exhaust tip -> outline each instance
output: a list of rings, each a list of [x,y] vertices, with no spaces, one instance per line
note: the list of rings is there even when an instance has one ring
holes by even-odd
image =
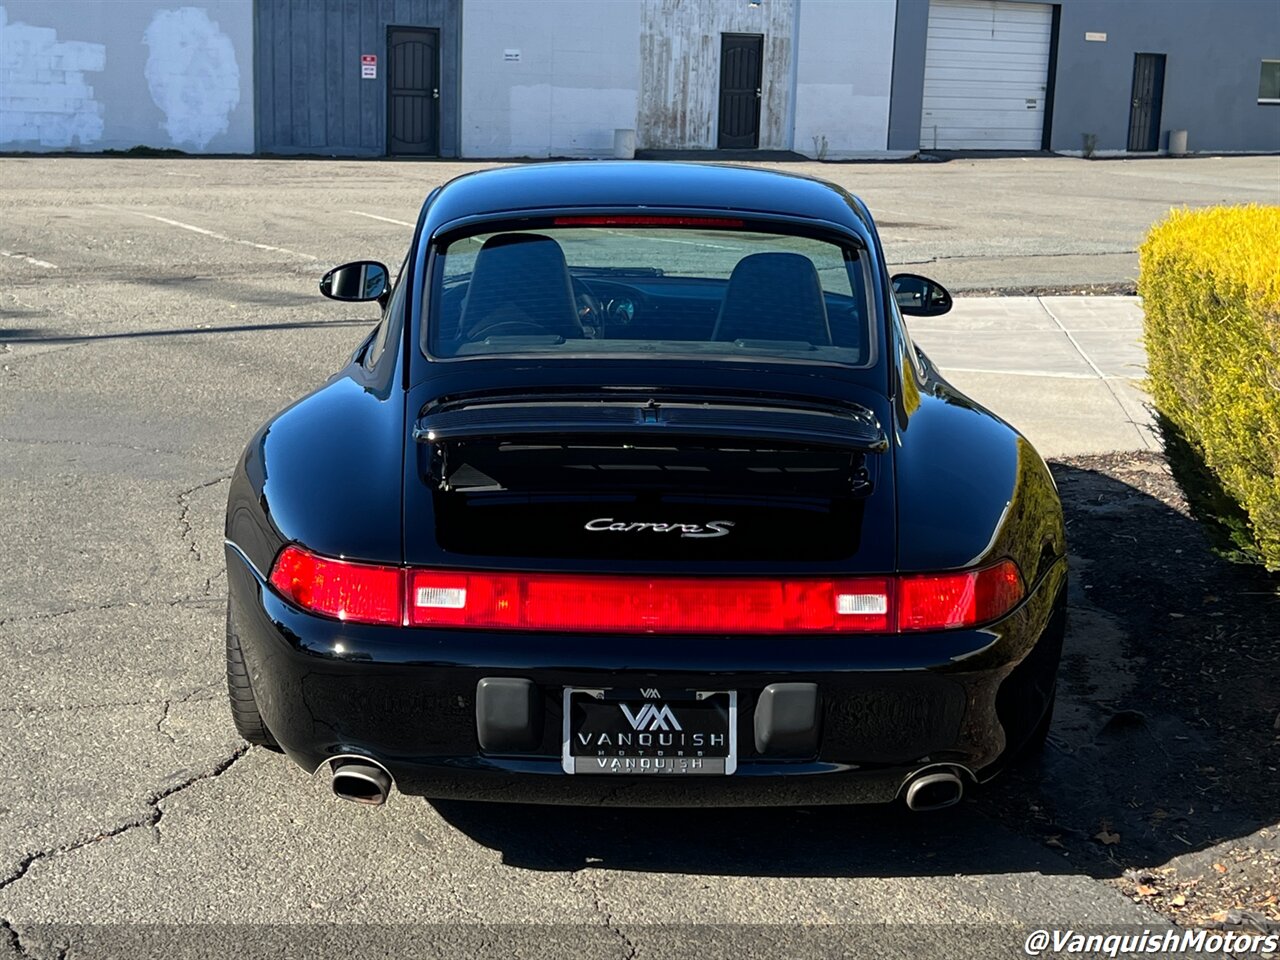
[[[907,807],[913,811],[923,812],[943,809],[959,803],[963,795],[963,780],[953,771],[938,771],[917,776],[908,784],[905,798]]]
[[[333,760],[332,764],[332,787],[335,797],[364,805],[379,806],[385,803],[392,787],[392,779],[388,771],[373,760]]]

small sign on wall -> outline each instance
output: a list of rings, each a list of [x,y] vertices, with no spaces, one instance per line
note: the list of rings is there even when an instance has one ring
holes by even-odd
[[[361,66],[361,79],[377,79],[377,56],[366,54],[360,56]]]
[[[1096,42],[1106,42],[1107,38],[1107,33],[1103,32],[1086,32],[1083,38],[1087,41]]]
[[[504,62],[521,62],[521,49],[504,49],[503,54],[503,58]]]

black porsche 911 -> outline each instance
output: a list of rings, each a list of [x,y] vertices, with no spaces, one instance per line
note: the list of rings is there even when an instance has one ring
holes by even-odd
[[[338,375],[260,428],[232,476],[226,522],[228,680],[235,725],[249,742],[277,748],[311,772],[329,767],[337,796],[377,805],[391,792],[504,801],[759,805],[905,801],[913,810],[948,806],[1045,737],[1065,625],[1065,532],[1055,485],[1042,459],[1017,431],[948,384],[911,340],[901,315],[943,315],[952,301],[940,284],[914,275],[889,276],[874,221],[862,201],[822,181],[739,167],[613,162],[528,165],[469,174],[429,193],[395,283],[384,265],[366,260],[332,269],[320,283],[329,298],[380,303],[383,317]]]

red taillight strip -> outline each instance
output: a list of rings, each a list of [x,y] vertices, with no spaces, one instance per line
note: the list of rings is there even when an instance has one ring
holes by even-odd
[[[273,567],[270,579],[272,586],[286,599],[305,610],[346,621],[375,624],[404,624],[404,570],[399,567],[366,564],[323,557],[295,545],[289,545],[282,550]]]
[[[830,579],[692,578],[519,573],[503,574],[394,567],[325,558],[292,544],[280,551],[269,580],[279,594],[302,609],[341,620],[374,624],[565,632],[703,634],[891,633],[971,627],[999,619],[1019,604],[1025,590],[1017,566],[1009,559],[985,568],[954,573]]]
[[[742,219],[687,216],[622,215],[587,215],[585,216],[563,216],[554,218],[553,223],[557,226],[666,226],[728,228],[740,228],[745,225]]]
[[[417,569],[409,574],[409,623],[415,625],[577,632],[664,633],[734,633],[883,632],[889,628],[889,580],[882,578],[831,580],[771,580],[732,578],[689,578],[576,575],[450,573]]]
[[[976,570],[943,574],[908,575],[897,578],[898,600],[896,621],[898,632],[960,628],[990,622],[1008,613],[1023,597],[1023,583],[1017,567],[1012,561],[1004,560],[992,566]]]

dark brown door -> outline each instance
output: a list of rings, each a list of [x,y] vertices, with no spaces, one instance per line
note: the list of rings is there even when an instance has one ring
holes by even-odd
[[[1132,152],[1153,152],[1158,150],[1162,108],[1162,98],[1166,55],[1140,53],[1135,55],[1132,89],[1130,119],[1127,149]]]
[[[720,65],[720,93],[718,147],[724,149],[753,149],[758,147],[759,141],[763,37],[759,35],[737,34],[723,34]]]
[[[387,77],[388,91],[388,154],[395,155],[437,156],[439,152],[439,33],[435,29],[391,28],[389,32]]]

